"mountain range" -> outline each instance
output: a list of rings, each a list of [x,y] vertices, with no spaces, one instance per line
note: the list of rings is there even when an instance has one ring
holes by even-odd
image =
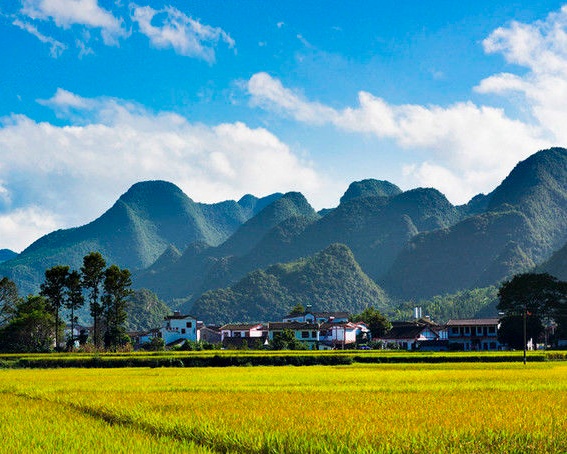
[[[0,274],[12,278],[25,293],[37,291],[45,269],[56,264],[67,264],[78,268],[83,255],[93,250],[100,251],[108,261],[133,270],[135,287],[150,289],[172,306],[200,317],[217,321],[253,320],[271,313],[280,314],[299,302],[316,301],[320,309],[356,311],[369,304],[386,309],[405,301],[422,299],[496,285],[515,273],[541,268],[564,279],[567,259],[567,149],[554,148],[538,152],[518,164],[493,192],[476,196],[466,205],[454,206],[438,191],[429,187],[403,191],[391,182],[370,179],[351,183],[336,208],[316,212],[301,193],[293,192],[258,198],[248,195],[239,200],[207,205],[194,202],[173,184],[159,181],[137,183],[99,218],[86,226],[54,232],[41,238],[17,256],[0,264]],[[333,265],[331,276],[324,273],[331,257]],[[333,276],[346,276],[343,288]],[[300,284],[308,281],[318,283],[314,286]]]

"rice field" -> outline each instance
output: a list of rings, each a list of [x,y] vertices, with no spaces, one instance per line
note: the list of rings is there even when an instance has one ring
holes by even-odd
[[[563,362],[544,362],[531,364],[505,363],[411,364],[357,364],[348,366],[203,368],[37,369],[0,370],[0,431],[3,439],[0,452],[179,452],[312,453],[428,452],[505,453],[515,452],[552,453],[567,452],[567,364]]]

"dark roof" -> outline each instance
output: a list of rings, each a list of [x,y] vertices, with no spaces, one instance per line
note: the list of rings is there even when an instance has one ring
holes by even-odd
[[[385,334],[380,338],[387,339],[412,339],[416,338],[426,329],[431,331],[437,334],[435,330],[429,325],[417,322],[393,322],[391,330]]]
[[[319,329],[319,324],[315,323],[299,322],[270,322],[268,325],[268,330],[283,330],[287,329],[296,330],[308,330]]]
[[[220,330],[240,330],[244,331],[256,328],[262,328],[262,324],[260,323],[234,323],[230,324],[227,324],[220,327]]]
[[[174,313],[174,315],[172,315],[164,317],[164,320],[169,320],[182,319],[191,318],[196,320],[196,317],[187,314],[187,315],[180,314],[178,313]]]
[[[487,326],[498,325],[500,319],[496,318],[486,318],[482,319],[467,319],[453,320],[449,320],[446,325],[449,326]]]

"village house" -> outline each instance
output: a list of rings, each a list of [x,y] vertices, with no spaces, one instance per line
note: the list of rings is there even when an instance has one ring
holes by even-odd
[[[475,319],[449,320],[446,325],[448,335],[449,347],[453,349],[468,351],[475,351],[500,350],[503,348],[498,339],[498,331],[500,323],[498,318],[487,318],[485,319]]]
[[[448,346],[447,333],[445,329],[427,319],[423,318],[418,320],[406,322],[392,322],[392,328],[383,336],[378,339],[388,347],[394,346],[397,348],[410,351],[413,350],[446,350]]]
[[[296,339],[305,343],[311,348],[316,347],[319,343],[319,332],[320,326],[318,323],[293,321],[291,322],[270,322],[267,327],[268,339],[271,343],[277,335],[282,333],[287,330],[292,331]]]
[[[139,336],[139,344],[149,343],[153,338],[158,337],[164,339],[165,345],[169,345],[187,340],[194,342],[198,340],[197,333],[197,319],[190,315],[182,315],[179,311],[175,311],[173,315],[165,317],[162,327],[157,328]]]
[[[370,331],[364,323],[360,322],[355,323],[351,322],[341,322],[339,323],[333,322],[322,323],[320,327],[319,339],[322,346],[330,348],[346,348],[347,346],[356,345],[357,340],[368,341],[370,337]]]
[[[226,348],[239,348],[244,346],[251,347],[264,344],[267,336],[267,333],[262,323],[233,323],[223,325],[220,329],[222,345]]]

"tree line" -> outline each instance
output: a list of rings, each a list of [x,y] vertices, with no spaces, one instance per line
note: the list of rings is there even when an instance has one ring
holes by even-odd
[[[127,269],[122,269],[116,265],[107,266],[104,257],[98,252],[92,252],[83,257],[83,264],[80,270],[72,270],[67,265],[58,265],[46,270],[39,294],[21,298],[15,284],[7,278],[0,279],[0,349],[6,351],[50,351],[54,341],[56,350],[62,346],[61,338],[65,325],[62,315],[66,310],[71,331],[66,340],[67,348],[72,349],[76,343],[85,344],[89,337],[87,333],[83,332],[76,336],[75,331],[78,322],[77,313],[87,302],[93,325],[90,339],[95,348],[115,349],[130,343],[125,327],[128,298],[131,293],[131,272]]]

